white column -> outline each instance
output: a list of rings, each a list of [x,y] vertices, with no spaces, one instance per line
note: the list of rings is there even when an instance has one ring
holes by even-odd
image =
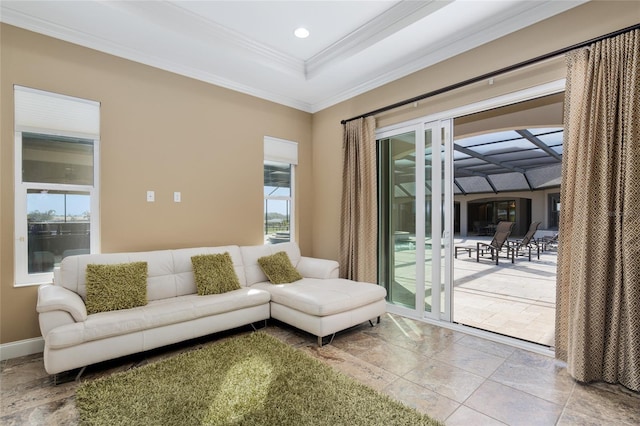
[[[468,237],[468,202],[464,199],[460,199],[460,237]]]

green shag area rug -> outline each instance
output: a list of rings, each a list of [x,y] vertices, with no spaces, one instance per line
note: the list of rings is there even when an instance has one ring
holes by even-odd
[[[263,332],[257,332],[227,340],[165,360],[81,384],[76,393],[76,402],[82,424],[93,425],[311,425],[443,425],[438,422],[336,371],[327,365]]]

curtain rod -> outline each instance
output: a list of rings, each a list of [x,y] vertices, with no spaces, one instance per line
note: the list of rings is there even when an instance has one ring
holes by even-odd
[[[610,33],[567,47],[512,65],[475,77],[439,89],[408,99],[393,104],[341,121],[343,125],[348,122],[362,118],[378,114],[429,98],[444,93],[490,78],[530,65],[565,54],[573,50],[586,47],[596,42],[615,37],[622,34],[633,31],[640,28],[640,23],[635,25]]]

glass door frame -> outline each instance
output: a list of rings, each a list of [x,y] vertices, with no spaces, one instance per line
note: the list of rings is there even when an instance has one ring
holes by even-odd
[[[453,120],[459,117],[545,96],[565,92],[565,79],[561,78],[543,83],[524,89],[501,94],[478,101],[469,103],[415,119],[383,127],[376,130],[376,138],[378,139],[379,132],[400,131],[399,129],[405,128],[422,123],[426,123],[438,120],[450,119],[453,126]],[[414,310],[387,303],[387,311],[389,312],[435,324],[453,330],[459,331],[547,356],[554,357],[554,351],[542,346],[488,331],[462,325],[454,322],[453,307],[453,268],[446,268],[444,273],[450,275],[444,279],[449,285],[445,286],[445,297],[448,302],[450,318],[443,314],[440,319],[434,319],[417,316]],[[450,178],[445,181],[453,185],[453,167],[447,173],[451,173]],[[451,259],[453,247],[449,247],[447,258]],[[445,148],[453,151],[453,143],[449,147],[446,143]],[[451,204],[451,214],[454,215],[454,208]],[[453,130],[450,131],[451,137],[453,139]]]
[[[438,162],[441,166],[440,175],[442,176],[440,192],[440,215],[436,219],[442,217],[443,221],[440,231],[442,238],[440,246],[444,262],[438,270],[442,275],[439,281],[442,285],[438,295],[443,304],[439,313],[438,319],[451,323],[453,316],[453,292],[454,278],[453,274],[454,226],[454,178],[453,155],[454,150],[453,129],[453,118],[433,122],[439,124],[440,134],[440,153],[445,158],[439,158]],[[440,292],[444,292],[444,299],[442,299]]]
[[[389,300],[388,311],[407,316],[447,321],[451,321],[452,312],[453,240],[453,149],[452,118],[427,122],[421,120],[381,129],[376,132],[376,141],[414,132],[415,142],[415,238],[416,244],[415,267],[415,308],[397,305]],[[427,277],[426,269],[426,212],[427,189],[425,185],[427,181],[426,168],[427,142],[431,150],[431,199],[430,203],[431,233],[431,276]],[[425,309],[428,280],[431,284],[431,305],[429,310]],[[427,140],[427,132],[430,132],[431,140]],[[386,251],[381,248],[380,252]]]
[[[396,253],[394,229],[393,222],[397,219],[393,217],[394,208],[393,203],[386,209],[384,215],[380,214],[388,223],[383,225],[380,219],[379,228],[379,245],[381,241],[388,243],[386,247],[379,247],[379,263],[386,262],[384,270],[388,275],[378,280],[385,283],[388,293],[388,306],[392,306],[395,312],[402,315],[415,316],[417,311],[425,298],[419,299],[417,294],[424,294],[424,268],[417,268],[417,264],[424,264],[424,252],[420,261],[417,251],[414,260],[416,265],[415,269],[416,293],[411,307],[398,301],[393,301],[394,296],[395,282]],[[405,125],[388,131],[376,132],[376,143],[381,140],[396,137],[403,137],[408,134],[413,134],[413,153],[416,159],[414,178],[414,183],[419,179],[418,174],[420,169],[423,170],[421,178],[424,180],[424,167],[417,164],[417,158],[424,158],[424,133],[419,125]],[[421,237],[424,242],[424,225],[414,219],[414,237],[417,242]],[[394,199],[395,188],[387,187],[395,180],[389,176],[387,181],[379,183],[379,187],[384,184],[387,198]],[[385,150],[388,163],[393,163],[394,154],[392,146],[383,147],[377,146],[380,151]],[[417,202],[419,195],[419,185],[415,185],[415,193],[414,210],[417,216],[421,205]],[[386,168],[386,174],[394,174],[393,166],[387,163],[383,166],[379,163],[378,176],[380,180],[381,166]],[[422,157],[416,150],[422,145]],[[379,152],[379,159],[385,156]],[[384,269],[379,266],[379,274]],[[381,212],[381,206],[378,211]]]

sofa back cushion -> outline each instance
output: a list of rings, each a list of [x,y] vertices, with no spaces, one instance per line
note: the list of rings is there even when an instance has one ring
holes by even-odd
[[[148,266],[147,291],[147,299],[150,301],[197,293],[191,260],[192,256],[202,254],[215,254],[229,252],[233,260],[234,268],[240,282],[241,286],[246,286],[245,274],[242,255],[238,246],[223,246],[221,247],[209,247],[140,252],[79,255],[66,257],[61,263],[60,269],[56,274],[56,285],[60,285],[78,294],[86,301],[86,268],[88,264],[114,264],[136,262],[147,262]]]
[[[258,259],[262,257],[269,256],[281,251],[286,252],[293,266],[296,267],[300,261],[301,257],[300,251],[296,242],[288,242],[286,243],[272,244],[268,245],[246,246],[240,247],[242,255],[246,277],[246,285],[250,286],[257,283],[270,281],[258,263]]]

